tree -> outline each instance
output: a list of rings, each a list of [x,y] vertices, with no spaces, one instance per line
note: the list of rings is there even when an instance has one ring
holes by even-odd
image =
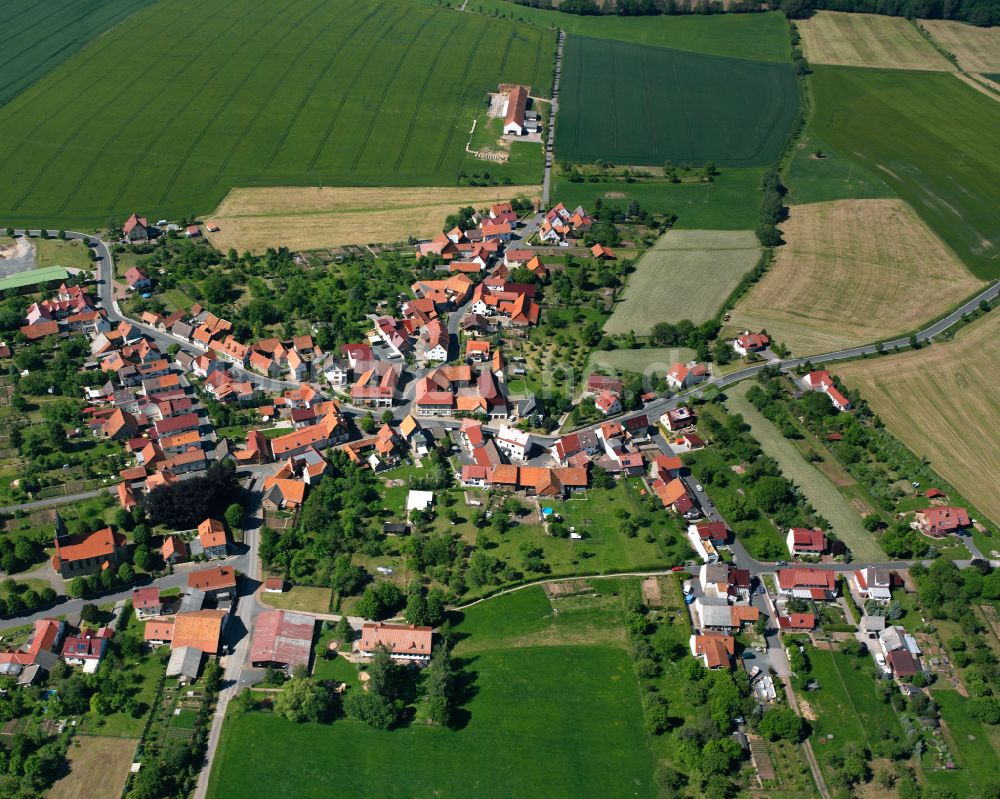
[[[242,527],[244,515],[244,508],[238,503],[232,503],[227,508],[224,515],[226,523],[231,531],[241,529]]]
[[[775,741],[781,739],[796,742],[801,741],[805,734],[805,722],[788,707],[776,707],[766,711],[761,720],[758,729],[760,733],[770,741]]]
[[[81,620],[90,624],[95,624],[99,623],[101,617],[101,613],[97,605],[90,603],[85,603],[81,609],[80,614]]]
[[[643,703],[646,730],[651,734],[659,735],[667,731],[670,723],[669,710],[669,705],[666,699],[659,694],[650,693],[645,698]]]
[[[407,623],[413,625],[424,626],[428,624],[427,613],[427,601],[421,589],[408,596],[406,607],[404,611],[404,617]]]
[[[327,720],[330,708],[330,694],[324,685],[315,683],[307,677],[297,677],[285,683],[281,691],[274,699],[274,711],[289,720],[298,723],[309,721],[317,722]]]
[[[363,722],[376,729],[389,729],[395,720],[395,714],[391,705],[384,697],[368,692],[353,691],[349,693],[344,703],[344,710],[347,716]]]
[[[130,564],[124,563],[119,566],[117,573],[117,578],[119,582],[127,585],[133,582],[135,575],[133,567]]]
[[[437,646],[434,651],[428,669],[427,681],[428,686],[429,716],[434,723],[447,727],[452,722],[454,685],[452,665],[447,647],[443,646]]]
[[[82,577],[75,577],[70,583],[67,590],[70,597],[76,598],[80,598],[84,596],[86,592],[86,585]]]
[[[341,616],[334,630],[337,639],[345,646],[353,641],[354,631],[346,616]]]
[[[362,431],[369,434],[374,432],[376,425],[375,420],[371,412],[369,410],[361,419],[358,424]]]
[[[1000,724],[1000,702],[995,697],[987,696],[968,699],[967,709],[970,716],[984,723],[992,725]]]
[[[138,546],[133,553],[133,561],[136,567],[143,571],[148,571],[152,562],[152,556],[149,550],[146,546]]]

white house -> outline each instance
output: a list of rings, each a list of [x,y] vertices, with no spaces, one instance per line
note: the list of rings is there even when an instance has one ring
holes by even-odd
[[[667,381],[669,386],[675,390],[680,390],[699,383],[705,380],[707,376],[707,367],[703,364],[691,362],[687,364],[677,363],[673,365],[667,374]]]
[[[531,449],[532,444],[530,434],[515,428],[504,426],[495,434],[495,443],[498,449],[510,459],[516,461],[524,461]]]
[[[763,333],[752,333],[749,331],[745,331],[733,341],[733,348],[738,355],[745,356],[751,352],[757,352],[767,348],[770,343],[769,337]]]
[[[887,570],[870,567],[855,571],[850,578],[850,583],[852,587],[860,597],[866,600],[870,599],[882,603],[887,603],[891,601],[891,573]]]

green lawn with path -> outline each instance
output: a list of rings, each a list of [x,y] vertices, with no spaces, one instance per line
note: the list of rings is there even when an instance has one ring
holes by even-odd
[[[733,413],[739,413],[750,426],[753,436],[760,444],[765,453],[777,461],[785,477],[794,482],[813,507],[833,525],[833,531],[852,551],[856,560],[866,562],[878,562],[886,557],[872,534],[864,529],[859,515],[828,477],[806,460],[794,444],[746,398],[746,392],[755,384],[745,381],[727,390],[727,408]]]
[[[533,587],[471,607],[460,616],[455,657],[472,680],[471,697],[461,706],[467,721],[455,731],[419,725],[381,732],[342,718],[329,725],[293,724],[265,711],[241,715],[231,705],[211,776],[209,795],[223,799],[271,790],[305,799],[327,797],[333,783],[339,793],[355,797],[502,797],[534,795],[544,784],[546,797],[655,797],[654,756],[643,728],[639,691],[631,660],[624,646],[623,605],[615,593],[606,593],[595,607],[585,610],[588,598],[558,600],[568,609],[556,617],[541,588]],[[349,682],[358,691],[351,666],[340,658],[322,663],[322,676]],[[608,627],[618,630],[620,645],[607,644]],[[406,780],[385,779],[389,763],[394,773],[406,774]],[[577,646],[560,642],[564,634]],[[587,630],[593,630],[593,642],[586,640]]]

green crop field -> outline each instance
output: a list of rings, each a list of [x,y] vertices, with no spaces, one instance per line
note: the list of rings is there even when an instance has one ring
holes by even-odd
[[[339,0],[173,0],[137,13],[0,109],[0,220],[93,226],[138,210],[154,218],[210,210],[235,185],[456,185],[462,170],[535,183],[541,174],[542,155],[507,166],[474,160],[463,151],[469,129],[497,82],[523,82],[544,95],[550,91],[555,34],[536,27],[393,0],[362,4]],[[170,27],[183,28],[184,36],[162,35]]]
[[[624,335],[631,330],[640,336],[648,335],[657,322],[678,322],[686,318],[698,324],[713,317],[744,275],[754,267],[761,253],[755,236],[751,231],[673,230],[663,235],[641,258],[610,318],[603,327],[609,335]]]
[[[815,100],[815,114],[810,127],[826,142],[878,176],[903,199],[910,203],[923,220],[949,245],[979,278],[992,279],[1000,275],[1000,105],[948,74],[816,66],[810,79]]]
[[[552,196],[569,207],[580,205],[591,209],[595,199],[624,208],[633,200],[638,201],[643,209],[658,213],[675,213],[678,218],[674,227],[688,229],[744,230],[755,227],[759,216],[760,183],[763,169],[757,168],[723,169],[711,183],[689,181],[673,184],[661,179],[644,179],[630,184],[622,180],[598,182],[572,182],[563,178],[555,180]]]
[[[783,149],[798,110],[799,99],[795,76],[790,65],[695,54],[669,49],[570,35],[565,46],[556,151],[560,160],[590,162],[604,159],[623,164],[661,165],[668,160],[696,165],[711,161],[721,166],[757,166],[772,163]]]
[[[0,6],[0,28],[3,32],[3,47],[0,51],[0,106],[92,41],[136,11],[151,4],[153,0],[57,0],[43,3],[36,0],[5,0]]]
[[[617,40],[702,53],[768,61],[789,61],[791,48],[788,24],[781,12],[736,14],[693,15],[625,16],[612,15],[596,16],[581,15],[534,8],[501,0],[469,0],[467,11],[493,12],[534,23],[546,28],[560,28],[574,35]],[[423,0],[436,5],[437,0]]]
[[[643,727],[638,686],[624,636],[622,599],[612,595],[562,600],[557,618],[541,588],[534,587],[469,608],[456,628],[463,638],[453,653],[473,680],[472,698],[461,706],[469,721],[457,731],[417,724],[390,731],[376,731],[358,722],[341,719],[327,725],[291,723],[268,713],[230,714],[225,723],[208,793],[221,799],[264,793],[305,798],[329,796],[333,785],[338,795],[357,797],[501,797],[538,795],[539,785],[549,797],[655,797],[654,758]],[[406,779],[387,779],[388,768]]]

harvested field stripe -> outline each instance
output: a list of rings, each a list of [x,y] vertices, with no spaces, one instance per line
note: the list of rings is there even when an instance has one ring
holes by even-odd
[[[78,191],[86,176],[106,150],[109,145],[128,127],[136,116],[147,108],[170,87],[164,85],[146,104],[141,106],[126,120],[117,129],[105,145],[94,157],[85,171],[84,176],[69,194],[74,194]],[[59,149],[54,151],[43,167],[38,171],[33,181],[11,206],[15,212],[24,201],[37,187],[51,166],[63,151]],[[111,105],[115,97],[97,108],[79,124],[85,125],[100,115],[105,109]],[[151,63],[149,68],[130,85],[141,84],[142,78],[156,67],[158,62]],[[227,32],[223,28],[209,44],[213,44]],[[170,54],[168,49],[161,55],[161,59]],[[63,207],[65,207],[68,195],[64,193]],[[129,86],[124,86],[123,93],[128,92]],[[188,62],[186,69],[182,70],[181,75],[193,62]]]
[[[371,59],[379,48],[374,42],[351,80],[346,84],[338,106],[331,116],[324,133],[320,139],[306,170],[312,172],[334,130],[337,121],[355,84],[366,69]],[[380,37],[380,41],[388,37],[400,19],[398,15]]]
[[[130,129],[137,118],[150,107],[171,88],[170,84],[166,84],[143,105],[138,106],[131,116],[124,120],[91,160],[72,189],[65,193],[61,204],[56,213],[64,211],[72,199],[83,186],[103,156],[107,154],[120,136]],[[197,58],[188,61],[174,79],[178,80],[198,62]],[[207,44],[207,50],[211,51],[212,46],[229,31],[223,30]],[[234,27],[241,20],[250,16],[260,5],[251,8],[242,16],[233,22]],[[23,195],[14,206],[15,211],[24,199]],[[225,67],[224,62],[216,72]]]
[[[462,88],[459,93],[449,131],[435,165],[435,171],[440,171],[442,163],[452,140],[463,107],[465,102],[466,90]],[[475,56],[487,30],[487,25],[483,25],[477,38],[471,50],[465,67],[462,73],[462,84],[466,81],[474,62]]]
[[[421,34],[433,17],[428,15],[402,51],[396,64],[384,85],[383,90],[373,110],[368,127],[362,139],[349,171],[355,171],[374,130],[380,113],[391,88],[414,42],[418,41]]]
[[[269,171],[277,155],[286,142],[290,133],[295,126],[301,114],[320,82],[329,72],[336,60],[360,29],[367,22],[382,9],[376,5],[371,12],[354,27],[345,38],[341,39],[339,47],[333,51],[333,55],[328,60],[322,70],[318,71],[313,81],[309,84],[292,117],[272,151],[263,169],[265,173]]]
[[[417,102],[398,156],[394,164],[393,171],[399,173],[400,166],[408,148],[417,122],[420,108],[427,88],[447,43],[458,27],[457,22],[446,36],[442,37],[442,43],[426,73],[425,78],[417,97]]]

